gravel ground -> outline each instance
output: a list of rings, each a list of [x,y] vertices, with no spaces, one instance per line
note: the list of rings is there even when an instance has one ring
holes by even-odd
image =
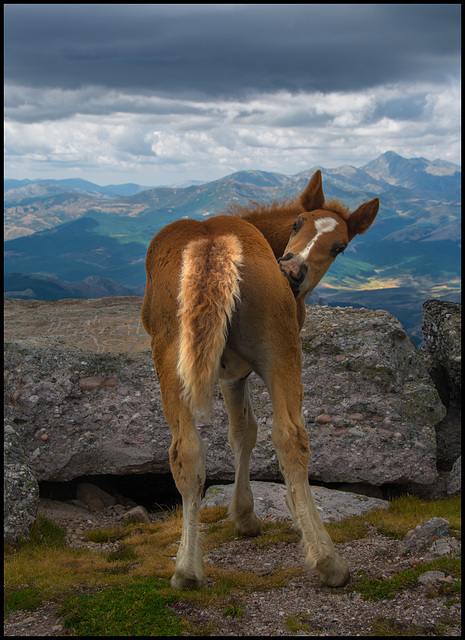
[[[332,589],[322,586],[316,577],[304,570],[299,544],[294,542],[283,543],[259,549],[250,541],[241,539],[224,544],[214,549],[204,557],[208,574],[208,566],[251,571],[260,575],[270,575],[282,567],[294,569],[295,573],[286,586],[247,594],[239,590],[231,592],[220,606],[203,608],[181,600],[175,607],[176,613],[187,618],[201,630],[217,636],[287,636],[291,635],[352,636],[381,635],[380,628],[389,630],[383,635],[436,635],[461,636],[461,607],[459,597],[447,593],[447,587],[453,578],[444,572],[422,576],[420,581],[397,592],[394,598],[375,602],[364,598],[359,592],[350,589],[363,578],[388,578],[401,571],[415,567],[418,562],[431,560],[435,557],[431,551],[402,555],[398,553],[398,542],[382,535],[370,525],[363,539],[336,545],[338,552],[346,558],[351,568],[351,584],[343,589]],[[110,545],[91,543],[86,538],[87,530],[117,524],[118,518],[113,507],[94,513],[62,503],[48,501],[45,505],[47,516],[58,524],[67,528],[67,543],[74,547],[86,546],[95,551],[109,551]],[[68,635],[56,613],[59,605],[46,602],[33,611],[11,613],[5,620],[4,632],[6,636],[49,636]],[[228,606],[240,615],[226,615]]]

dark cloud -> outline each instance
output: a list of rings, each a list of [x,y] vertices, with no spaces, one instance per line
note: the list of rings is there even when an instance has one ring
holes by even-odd
[[[316,164],[332,167],[346,163],[360,166],[389,149],[407,157],[441,158],[460,163],[460,5],[416,4],[187,5],[183,4],[31,5],[7,4],[4,11],[5,139],[5,169],[10,177],[66,177],[77,174],[101,184],[132,181],[141,184],[168,184],[189,179],[213,179],[237,170],[252,168],[294,174]]]
[[[241,97],[247,94],[283,90],[294,92],[359,90],[384,84],[411,80],[440,81],[458,73],[460,54],[460,5],[434,4],[398,5],[307,5],[127,5],[40,5],[5,5],[5,79],[7,83],[24,87],[74,89],[93,85],[117,90],[183,97]]]
[[[367,118],[367,122],[375,122],[385,117],[395,120],[400,120],[404,121],[408,120],[417,121],[423,119],[428,103],[425,95],[416,95],[405,97],[398,97],[384,101],[380,100],[376,108],[370,118]]]

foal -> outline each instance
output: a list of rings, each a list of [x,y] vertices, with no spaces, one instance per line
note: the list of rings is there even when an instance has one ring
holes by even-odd
[[[170,453],[171,469],[183,502],[183,529],[171,585],[176,588],[197,588],[203,584],[205,574],[198,530],[198,517],[205,478],[205,447],[194,426],[195,417],[209,414],[215,383],[219,380],[229,416],[229,441],[235,457],[235,487],[229,512],[239,534],[253,536],[260,534],[260,523],[253,510],[253,499],[249,478],[249,458],[256,440],[257,426],[249,398],[248,377],[252,370],[262,377],[270,393],[273,405],[272,437],[287,490],[287,503],[303,541],[306,563],[327,586],[341,586],[347,582],[350,573],[346,561],[338,556],[317,512],[308,482],[309,446],[302,413],[303,388],[301,381],[302,358],[299,334],[305,315],[305,296],[320,281],[335,258],[357,234],[364,233],[375,219],[379,205],[378,198],[363,204],[352,214],[339,201],[325,203],[320,171],[316,171],[299,200],[285,205],[235,211],[235,215],[221,215],[202,221],[183,219],[166,226],[151,240],[146,259],[147,282],[142,309],[143,325],[151,337],[152,351],[160,385],[164,412],[172,434]]]

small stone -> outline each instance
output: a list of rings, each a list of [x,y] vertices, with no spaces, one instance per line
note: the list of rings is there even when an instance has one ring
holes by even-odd
[[[114,497],[91,483],[80,483],[77,488],[76,493],[77,499],[90,506],[91,500],[96,499],[101,503],[101,507],[96,502],[95,504],[96,508],[100,508],[107,507],[114,505],[116,501]]]
[[[449,534],[449,522],[442,518],[433,517],[428,521],[418,526],[413,530],[408,532],[399,546],[399,551],[402,556],[412,550],[416,551],[425,549],[430,547],[433,543],[441,538],[448,538]],[[437,547],[441,546],[436,543]]]
[[[348,433],[354,436],[363,436],[365,435],[363,431],[360,429],[356,427],[351,427],[353,428],[348,429]]]
[[[49,439],[49,436],[45,433],[40,436],[41,440],[45,442],[46,441]]]
[[[94,497],[89,500],[87,504],[88,506],[91,511],[99,511],[103,510],[104,506],[103,502],[98,497]]]
[[[394,435],[392,431],[386,429],[380,428],[378,430],[379,435],[381,435],[387,438],[389,438],[393,436]]]
[[[315,422],[319,424],[328,424],[332,422],[332,420],[330,416],[326,414],[321,414],[316,417]]]
[[[434,541],[431,546],[431,551],[436,555],[442,556],[446,555],[450,555],[456,553],[460,553],[461,547],[461,543],[456,538],[453,537],[449,538],[440,538]]]
[[[138,505],[131,509],[125,514],[124,519],[127,520],[131,519],[136,522],[151,524],[151,519],[149,513],[146,508],[140,505]]]
[[[424,573],[418,578],[419,582],[423,584],[428,583],[433,583],[438,581],[442,581],[445,577],[445,573],[444,573],[440,571],[428,571]]]
[[[18,389],[12,394],[12,401],[15,402],[20,398],[22,394],[22,390]]]
[[[117,378],[109,378],[102,376],[90,376],[79,380],[79,385],[82,390],[92,390],[99,387],[106,386],[114,387],[119,385]]]

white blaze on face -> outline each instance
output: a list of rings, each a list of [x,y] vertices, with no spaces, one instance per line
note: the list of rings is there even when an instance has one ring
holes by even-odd
[[[317,240],[322,234],[327,233],[333,231],[338,223],[334,218],[328,218],[320,218],[315,221],[315,227],[317,232],[313,239],[308,243],[304,250],[300,252],[299,256],[301,257],[303,261],[307,260],[311,250]]]

